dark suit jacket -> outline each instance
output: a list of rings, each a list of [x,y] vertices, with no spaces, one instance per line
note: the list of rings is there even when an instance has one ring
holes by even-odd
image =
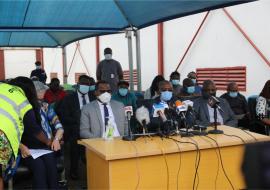
[[[196,117],[196,124],[204,126],[209,126],[210,124],[209,112],[208,109],[207,104],[208,100],[207,100],[202,97],[198,98],[199,99],[194,100],[194,105],[193,105]],[[224,125],[225,125],[233,127],[237,127],[237,121],[233,112],[230,107],[230,106],[226,100],[221,98],[217,98],[220,102],[219,106],[220,106],[223,111],[220,111],[220,113],[223,119]]]
[[[74,136],[79,137],[79,133],[80,121],[81,113],[79,99],[77,91],[76,91],[67,95],[63,100],[61,107],[60,116],[61,122],[63,125],[65,130],[65,134],[68,131],[72,131],[71,134],[72,135],[76,135]],[[96,99],[93,93],[88,93],[89,99],[90,102]]]

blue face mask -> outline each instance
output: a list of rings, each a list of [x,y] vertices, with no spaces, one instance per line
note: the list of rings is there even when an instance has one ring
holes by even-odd
[[[196,79],[191,79],[195,86],[196,82]]]
[[[172,79],[174,80],[171,80],[172,85],[174,85],[174,86],[179,84],[180,81],[176,79]]]
[[[79,91],[83,94],[87,94],[89,91],[89,86],[87,85],[79,85]]]
[[[171,100],[172,96],[172,92],[170,91],[164,91],[162,92],[161,93],[160,100],[161,98],[161,100],[166,102],[167,101]]]
[[[187,87],[187,93],[189,94],[193,94],[195,91],[195,86],[189,86],[191,87]]]
[[[229,96],[233,98],[237,97],[238,93],[239,92],[229,92]]]
[[[128,89],[124,88],[119,88],[119,90],[118,91],[121,96],[126,96],[128,92]]]
[[[90,87],[89,85],[89,91],[94,91],[95,89],[95,85],[91,85]]]

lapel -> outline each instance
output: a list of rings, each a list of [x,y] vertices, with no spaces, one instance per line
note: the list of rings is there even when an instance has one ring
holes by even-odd
[[[80,104],[78,95],[77,90],[74,94],[74,102],[75,110],[80,110]]]
[[[119,124],[118,126],[119,122],[118,124],[118,118],[116,118],[117,112],[118,111],[120,110],[114,109],[114,102],[112,101],[110,101],[110,105],[112,109],[113,114],[115,122],[118,128]]]
[[[96,99],[94,102],[94,104],[95,110],[99,121],[100,127],[101,125],[103,129],[104,128],[104,124],[101,112],[102,110],[101,111],[98,103]],[[102,133],[102,129],[100,129],[101,131],[100,132]]]
[[[203,111],[205,114],[208,121],[210,121],[209,111],[208,108],[207,104],[207,100],[204,100],[203,98],[203,105],[202,103]]]

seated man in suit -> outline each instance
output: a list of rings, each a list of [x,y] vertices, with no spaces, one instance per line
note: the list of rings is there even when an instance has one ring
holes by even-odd
[[[102,137],[106,132],[107,127],[110,122],[114,129],[113,135],[114,137],[118,136],[122,136],[126,134],[127,128],[127,124],[124,110],[124,106],[122,103],[112,100],[111,99],[111,89],[109,83],[103,81],[99,81],[96,85],[96,89],[95,94],[98,99],[90,103],[83,107],[81,115],[80,132],[80,137],[84,139],[91,138],[95,138]]]
[[[209,97],[212,96],[216,96],[216,87],[213,81],[209,80],[205,80],[203,84],[202,91],[202,97],[197,98],[194,102],[194,108],[196,115],[196,122],[198,125],[207,126],[214,126],[214,109],[209,106],[208,101]],[[219,125],[223,125],[221,124],[227,125],[233,127],[237,127],[237,121],[233,112],[230,107],[230,106],[226,100],[221,98],[217,98],[220,102],[219,106],[222,108],[217,110],[217,121]]]
[[[84,105],[94,100],[95,98],[93,91],[91,91],[91,86],[95,85],[94,79],[86,75],[80,75],[77,86],[77,90],[69,94],[64,98],[60,108],[59,115],[65,131],[64,136],[64,140],[69,143],[70,155],[70,177],[74,180],[78,178],[78,170],[79,160],[80,156],[84,157],[80,153],[80,146],[76,143],[79,138],[79,132],[80,122],[81,110]]]
[[[233,82],[230,82],[227,87],[227,93],[226,93],[219,97],[225,99],[228,101],[228,102],[238,121],[238,127],[243,127],[248,128],[249,124],[249,111],[247,101],[245,97],[241,94],[238,91],[238,87],[237,83]]]

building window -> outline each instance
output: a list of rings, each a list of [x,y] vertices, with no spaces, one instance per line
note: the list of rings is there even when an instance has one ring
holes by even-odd
[[[200,86],[201,85],[202,85],[204,80],[212,80],[216,83],[217,90],[227,90],[227,85],[228,83],[233,81],[237,83],[239,91],[246,91],[246,67],[240,66],[238,67],[233,67],[213,68],[200,68],[196,69],[197,76],[197,80]]]
[[[82,75],[86,75],[86,73],[75,73],[75,83],[78,83],[79,77]]]
[[[50,75],[50,79],[54,78],[58,78],[58,73],[55,72],[51,72]]]

